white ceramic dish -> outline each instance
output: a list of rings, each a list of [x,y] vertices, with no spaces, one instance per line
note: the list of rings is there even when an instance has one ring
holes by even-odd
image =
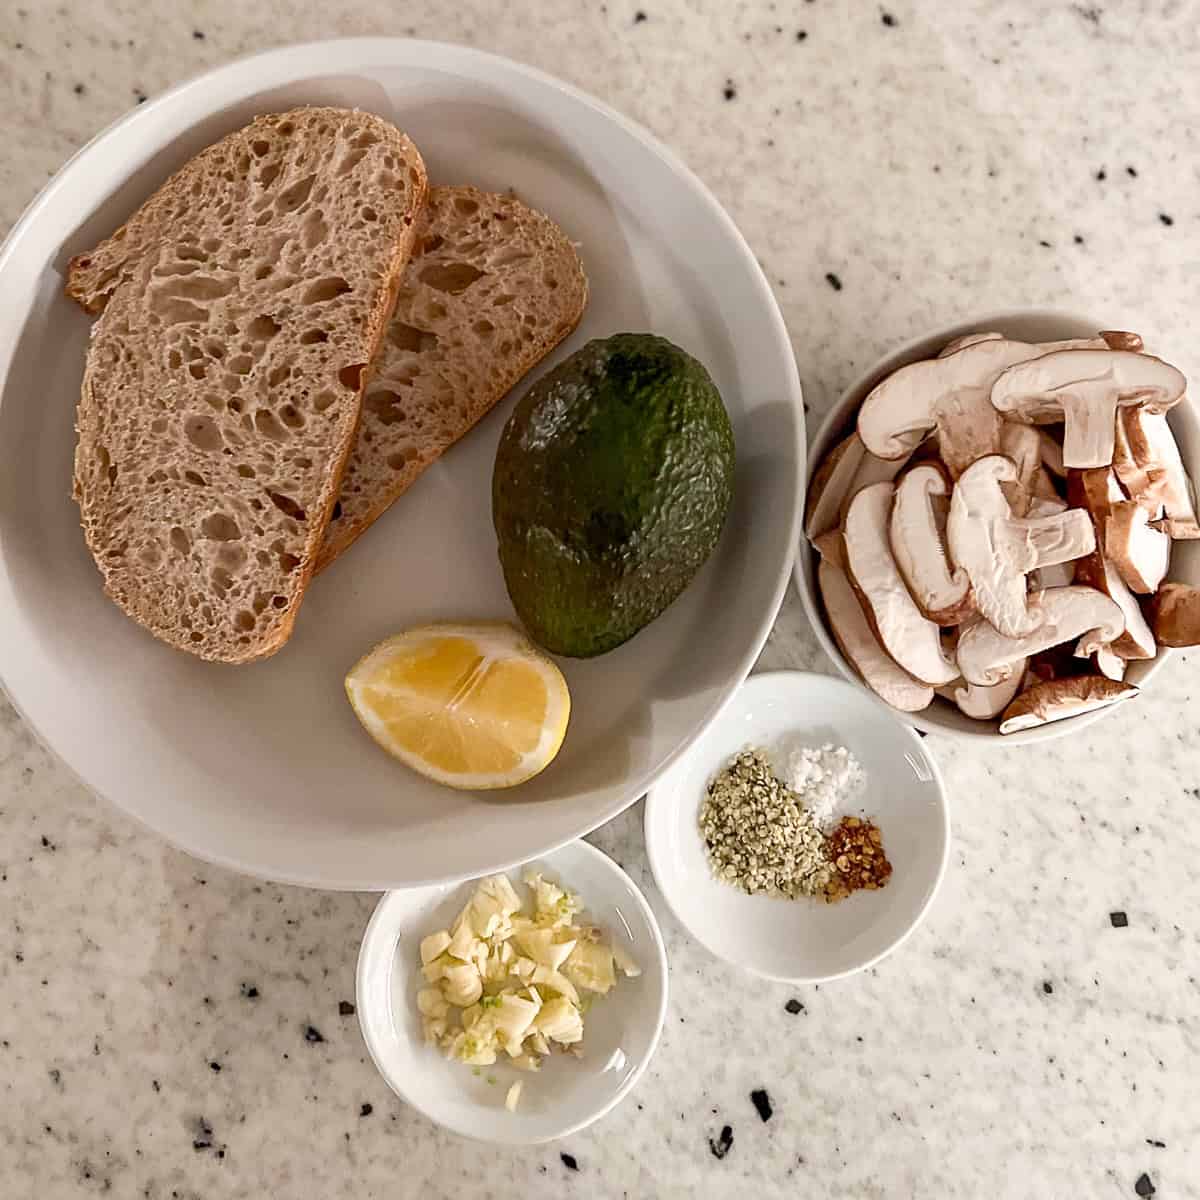
[[[916,733],[890,718],[867,699],[862,690],[834,677],[798,672],[774,672],[750,677],[698,743],[658,781],[647,798],[645,813],[646,848],[659,889],[679,921],[713,954],[758,976],[799,983],[818,983],[864,970],[897,948],[922,920],[944,875],[949,849],[949,816],[941,774]],[[780,739],[794,735],[813,745],[845,745],[863,766],[868,780],[849,815],[869,815],[879,826],[894,875],[882,890],[857,892],[837,904],[748,895],[712,877],[697,819],[708,781],[746,745],[770,750]]]
[[[540,1143],[571,1134],[605,1115],[630,1092],[652,1057],[662,1031],[667,999],[667,960],[659,928],[645,899],[623,870],[589,843],[577,841],[539,859],[532,865],[584,897],[588,915],[632,955],[643,973],[635,978],[619,977],[615,989],[594,1001],[585,1019],[584,1058],[553,1054],[535,1075],[498,1063],[475,1076],[469,1067],[446,1060],[439,1051],[424,1044],[415,993],[424,985],[419,968],[418,942],[429,933],[448,926],[472,894],[474,882],[390,892],[382,898],[369,923],[359,952],[356,1005],[364,1037],[376,1066],[395,1093],[433,1121],[462,1136],[519,1146]],[[524,1082],[517,1111],[509,1113],[503,1105],[510,1083]],[[527,893],[517,870],[509,874],[522,897]]]
[[[812,443],[809,460],[815,471],[829,450],[852,429],[860,403],[879,380],[906,363],[934,356],[947,342],[967,332],[996,330],[1016,340],[1043,341],[1095,335],[1098,330],[1115,327],[1114,323],[1048,310],[1011,310],[985,315],[940,329],[912,341],[891,352],[856,381],[844,392],[822,423]],[[806,614],[820,643],[840,672],[887,712],[923,731],[1010,745],[1044,741],[1076,732],[1116,711],[1116,706],[1007,735],[999,735],[998,721],[982,722],[966,717],[948,702],[936,697],[925,712],[910,714],[894,710],[868,690],[838,648],[828,628],[816,583],[818,556],[806,538],[801,535],[794,573]],[[1182,458],[1193,478],[1200,478],[1200,419],[1187,396],[1167,417],[1180,447]],[[1169,578],[1200,587],[1200,541],[1175,541]],[[1161,648],[1155,660],[1129,663],[1127,680],[1144,689],[1173,651]],[[1147,346],[1170,360],[1170,347]]]
[[[139,107],[76,155],[25,214],[0,254],[0,669],[7,692],[29,722],[88,785],[187,851],[220,864],[275,879],[332,888],[379,889],[479,875],[543,853],[605,822],[634,800],[703,729],[752,666],[783,597],[798,531],[805,450],[797,370],[780,314],[752,254],[715,200],[670,152],[612,110],[540,73],[464,47],[390,39],[360,39],[291,47],[223,67]],[[735,503],[718,552],[671,610],[624,648],[592,661],[563,663],[572,693],[573,718],[562,754],[541,777],[506,795],[457,794],[422,780],[387,757],[358,726],[341,690],[344,672],[372,645],[407,626],[435,619],[506,618],[512,613],[499,570],[489,508],[494,448],[512,402],[503,403],[309,590],[292,642],[272,660],[246,667],[209,666],[158,644],[108,603],[83,542],[70,490],[74,414],[90,320],[61,294],[65,262],[112,230],[159,182],[200,148],[261,112],[303,103],[358,105],[397,120],[421,146],[432,180],[509,188],[556,217],[581,245],[592,297],[582,325],[552,362],[594,337],[632,328],[666,335],[704,360],[723,393],[735,427],[739,462]]]

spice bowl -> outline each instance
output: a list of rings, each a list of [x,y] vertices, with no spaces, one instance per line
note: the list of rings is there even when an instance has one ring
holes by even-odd
[[[422,938],[451,924],[475,891],[476,881],[399,890],[383,894],[364,933],[357,968],[357,1013],[365,1042],[378,1071],[397,1095],[432,1121],[461,1136],[498,1144],[535,1145],[572,1134],[602,1117],[628,1095],[653,1057],[663,1028],[667,999],[667,959],[655,916],[637,886],[614,861],[584,841],[575,841],[524,865],[581,895],[588,916],[641,969],[637,977],[621,978],[608,994],[595,999],[586,1012],[580,1056],[555,1053],[534,1073],[516,1070],[502,1053],[495,1065],[482,1069],[447,1060],[438,1048],[425,1044],[416,993],[423,988],[420,954]],[[508,1089],[520,1081],[520,1100],[512,1112],[504,1106]],[[521,892],[523,867],[504,872]]]
[[[873,965],[901,945],[925,916],[943,877],[949,852],[949,817],[942,775],[918,734],[889,715],[857,686],[829,676],[787,671],[753,675],[738,691],[706,733],[648,794],[645,812],[646,845],[655,880],[672,913],[709,952],[757,976],[796,983],[818,983],[849,975]],[[742,751],[750,746],[771,753],[782,744],[845,747],[864,770],[863,785],[841,814],[874,822],[893,871],[882,888],[856,891],[833,904],[818,897],[787,898],[746,892],[713,876],[700,826],[700,814],[709,783]]]

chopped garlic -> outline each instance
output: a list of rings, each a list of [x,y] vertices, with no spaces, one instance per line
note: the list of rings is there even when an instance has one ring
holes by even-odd
[[[567,959],[577,944],[576,939],[558,940],[559,930],[547,928],[516,929],[513,939],[519,949],[536,963],[557,970]]]
[[[469,922],[460,918],[454,928],[446,948],[446,954],[462,962],[472,961],[476,945],[487,944],[476,939]]]
[[[473,964],[465,963],[447,966],[443,972],[443,986],[446,999],[451,1003],[459,1007],[466,1007],[475,1003],[482,994],[482,983],[477,969]]]
[[[526,910],[507,876],[497,875],[480,880],[473,895],[448,930],[440,930],[421,940],[420,954],[425,985],[417,994],[426,1042],[439,1046],[446,1056],[479,1069],[497,1063],[501,1052],[515,1069],[534,1073],[554,1048],[580,1057],[585,1015],[594,996],[606,994],[616,983],[616,970],[635,978],[641,971],[624,948],[610,944],[600,928],[575,921],[583,908],[580,896],[528,869],[523,877],[532,894],[532,912]],[[521,1086],[519,1080],[509,1088],[505,1103],[510,1112],[516,1108]]]
[[[420,957],[423,965],[429,964],[443,954],[451,943],[451,936],[447,931],[441,930],[423,939],[420,945]]]
[[[447,1015],[449,1008],[448,1002],[440,990],[436,988],[428,988],[420,990],[417,997],[419,1011],[423,1016],[432,1018],[443,1017]]]
[[[581,1041],[583,1036],[582,1015],[577,1007],[564,997],[559,996],[543,1005],[534,1021],[535,1029],[547,1038],[565,1045]]]
[[[566,998],[576,1005],[580,1002],[578,993],[573,983],[559,971],[538,964],[534,970],[532,978],[535,984],[540,984]]]
[[[612,949],[608,945],[600,943],[580,942],[573,950],[564,968],[564,973],[578,987],[605,995],[616,983]]]
[[[614,963],[627,978],[636,978],[642,974],[642,970],[624,947],[615,941],[612,947]]]

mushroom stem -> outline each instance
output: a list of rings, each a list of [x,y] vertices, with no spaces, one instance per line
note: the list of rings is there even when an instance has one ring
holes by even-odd
[[[1061,395],[1064,422],[1063,461],[1071,466],[1084,469],[1104,467],[1112,463],[1115,443],[1115,426],[1119,405],[1117,393],[1111,391],[1103,381],[1090,381],[1080,386],[1078,392]]]

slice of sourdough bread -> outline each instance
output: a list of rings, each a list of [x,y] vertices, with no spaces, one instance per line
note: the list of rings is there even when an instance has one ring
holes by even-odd
[[[587,282],[573,244],[553,221],[509,196],[483,192],[471,187],[435,187],[430,191],[412,257],[402,279],[396,311],[371,370],[360,427],[316,569],[332,562],[432,464],[480,419],[579,323],[587,298]]]
[[[367,113],[329,108],[307,108],[261,117],[193,158],[100,246],[72,260],[66,291],[89,311],[102,313],[93,330],[78,411],[74,486],[87,542],[113,601],[158,638],[204,659],[240,663],[273,654],[287,641],[312,572],[358,425],[366,367],[378,348],[412,244],[427,185],[424,165],[413,143],[390,123]]]

